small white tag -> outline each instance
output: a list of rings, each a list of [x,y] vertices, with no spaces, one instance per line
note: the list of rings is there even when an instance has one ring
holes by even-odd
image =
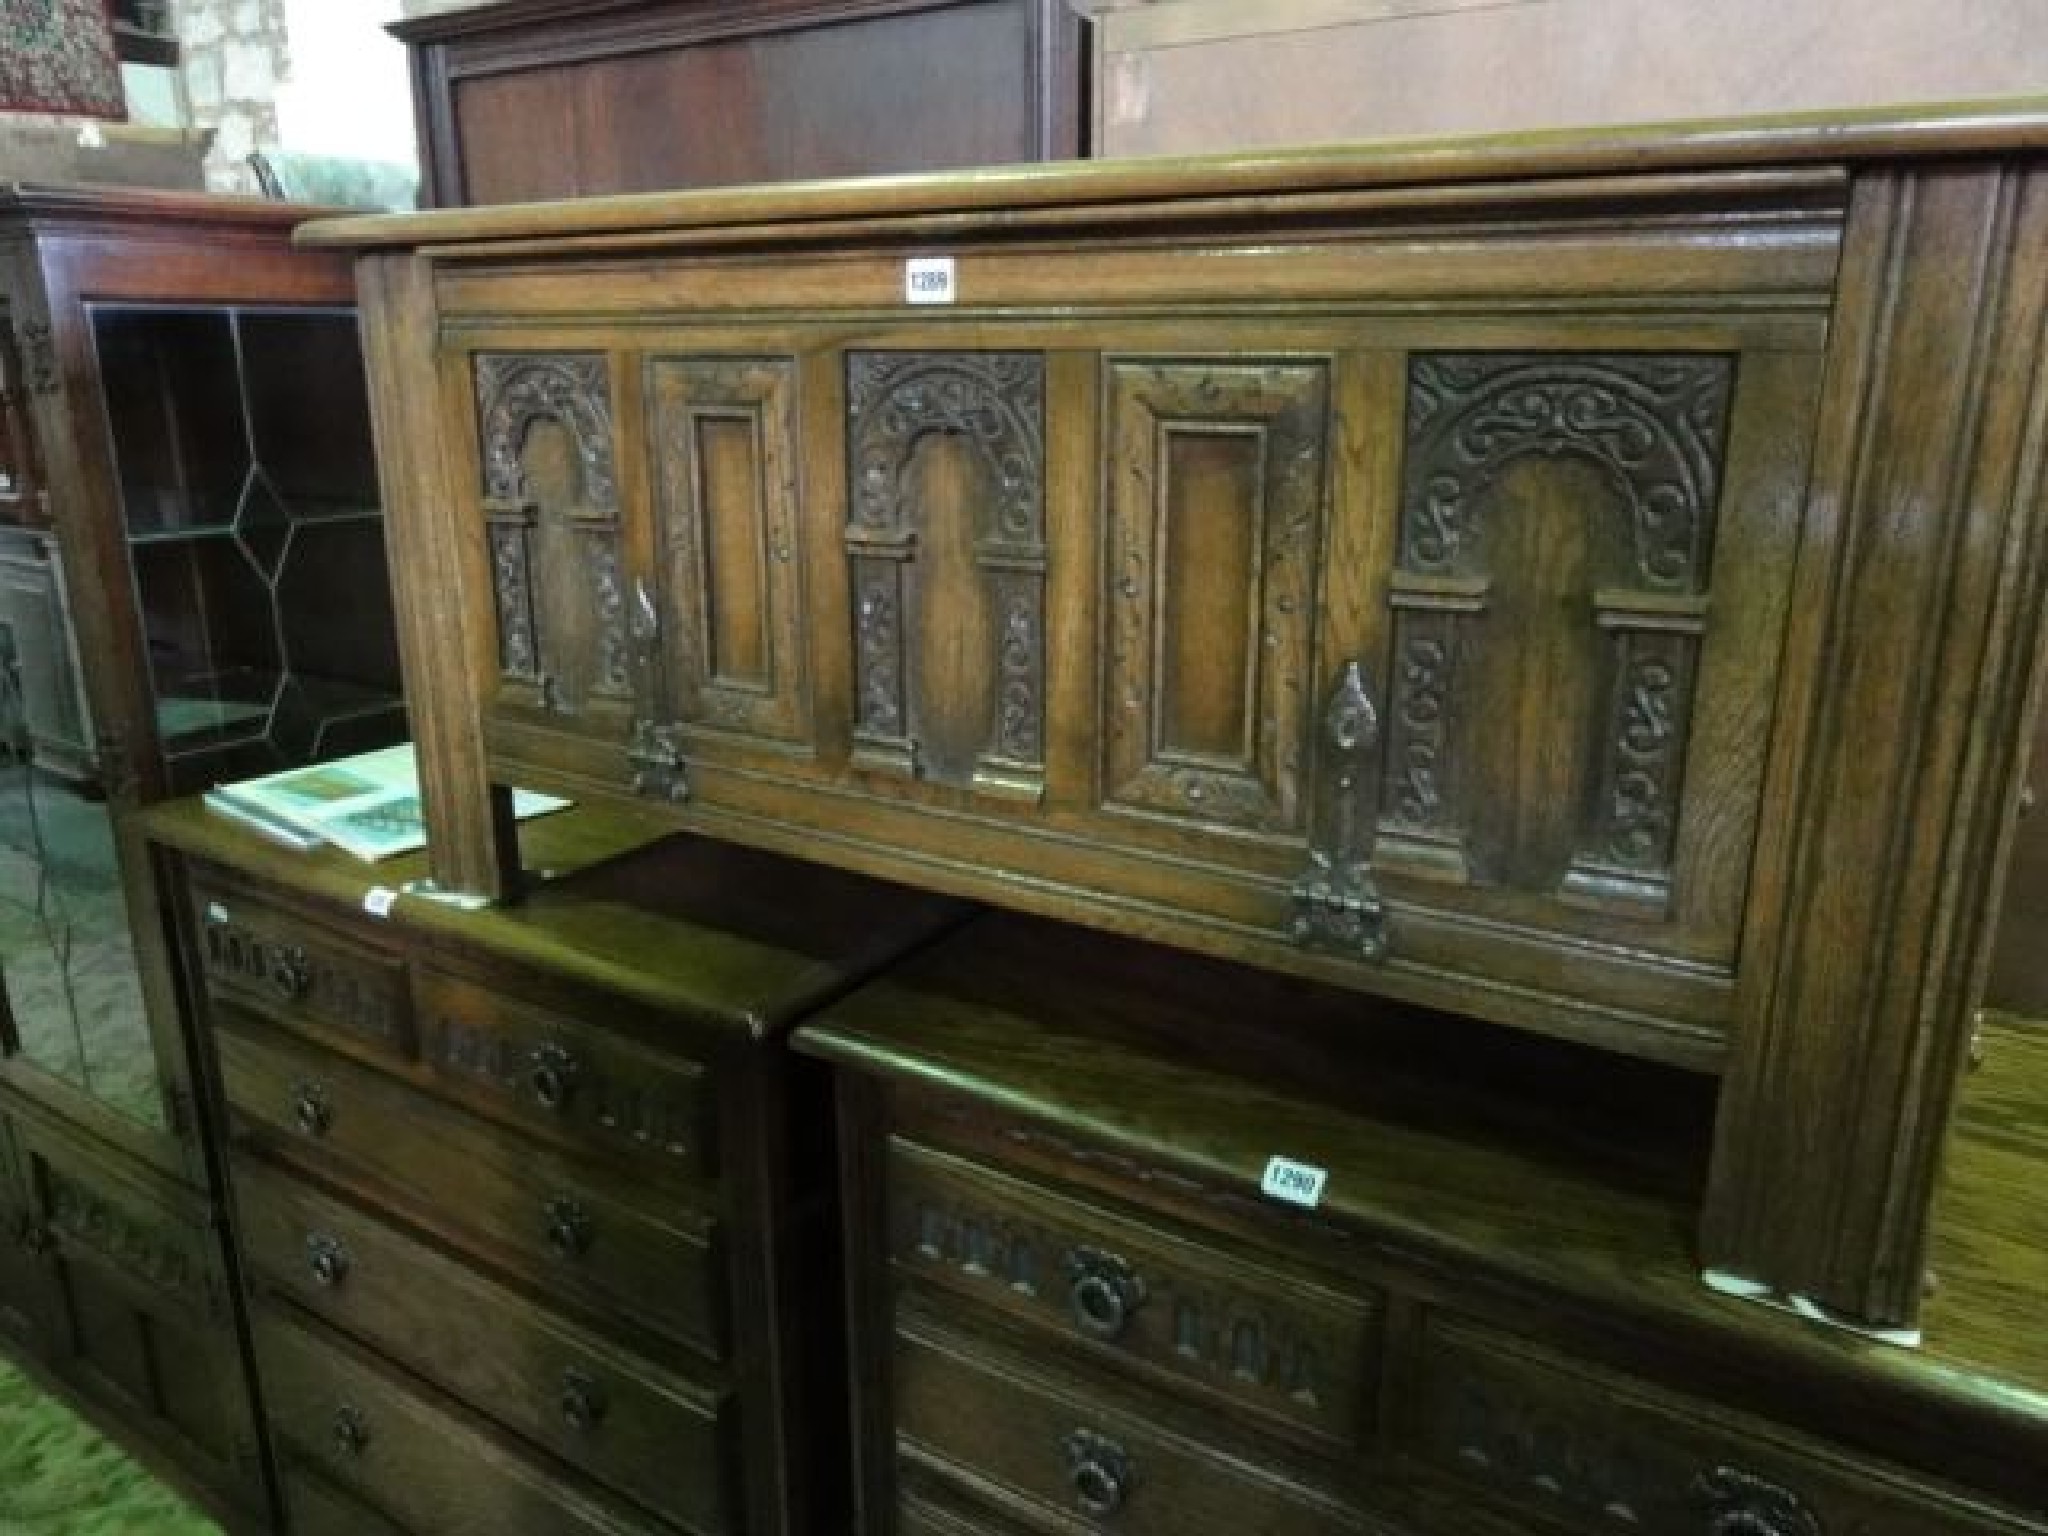
[[[230,914],[227,908],[221,903],[217,901],[210,901],[207,907],[205,917],[207,924],[216,926],[227,924],[230,920]]]
[[[1261,1183],[1262,1192],[1272,1198],[1311,1209],[1319,1205],[1328,1176],[1326,1169],[1275,1155],[1268,1161]]]
[[[380,919],[388,917],[400,894],[397,890],[379,885],[370,887],[363,899],[363,909],[371,915]]]
[[[912,305],[950,305],[956,301],[955,260],[951,257],[922,257],[908,259],[905,263],[905,302]]]

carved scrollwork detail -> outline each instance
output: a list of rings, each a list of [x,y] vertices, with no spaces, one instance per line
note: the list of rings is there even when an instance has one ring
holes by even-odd
[[[1409,375],[1409,458],[1401,526],[1402,564],[1413,571],[1452,572],[1470,568],[1479,497],[1509,464],[1527,455],[1576,455],[1599,468],[1628,506],[1635,578],[1654,591],[1697,591],[1710,540],[1733,373],[1732,360],[1721,356],[1642,356],[1434,354],[1414,358]]]
[[[531,499],[521,456],[528,431],[537,420],[558,420],[569,432],[579,458],[584,502],[595,508],[615,512],[618,506],[606,359],[592,355],[479,355],[476,371],[485,495],[500,502],[525,502]]]
[[[971,774],[972,788],[1035,797],[1042,774],[1044,704],[1044,361],[1037,353],[850,352],[846,359],[850,510],[845,540],[853,579],[857,691],[856,756],[866,766],[907,774],[970,777],[964,769],[950,771],[941,752],[920,749],[918,675],[911,658],[919,641],[920,594],[928,577],[920,561],[920,543],[930,532],[913,471],[921,443],[937,433],[962,440],[986,470],[987,503],[974,514],[973,553],[993,621],[987,672],[990,716]]]
[[[96,1191],[45,1165],[50,1226],[63,1238],[99,1254],[125,1272],[166,1293],[183,1297],[192,1305],[205,1308],[207,1276],[203,1262],[161,1230],[141,1222]]]
[[[1694,1493],[1708,1510],[1704,1536],[1826,1536],[1820,1518],[1794,1492],[1752,1473],[1724,1465],[1703,1473],[1695,1482]]]
[[[1390,810],[1395,823],[1421,830],[1439,826],[1446,801],[1441,782],[1441,760],[1445,739],[1452,650],[1448,634],[1423,632],[1406,636],[1400,649]]]
[[[635,794],[680,804],[690,797],[679,725],[661,717],[661,626],[659,612],[644,583],[635,583],[634,608],[628,627],[631,640],[631,677],[636,706],[626,749],[628,781]]]
[[[975,446],[993,472],[996,501],[993,533],[1000,539],[1028,545],[1043,539],[1043,359],[1029,353],[925,353],[861,352],[848,358],[848,415],[852,430],[854,516],[858,525],[877,530],[901,528],[905,518],[903,475],[917,441],[932,431],[957,433]]]
[[[630,687],[625,586],[621,574],[608,360],[598,354],[478,354],[475,373],[485,520],[498,630],[500,671],[522,701],[554,713],[576,713],[586,690],[622,699]],[[530,480],[527,453],[531,433],[543,421],[564,431],[574,457],[574,488],[545,497]]]

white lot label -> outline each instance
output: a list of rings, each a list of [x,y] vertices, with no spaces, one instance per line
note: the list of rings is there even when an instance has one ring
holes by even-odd
[[[379,885],[371,887],[366,893],[363,902],[364,909],[371,915],[380,918],[386,918],[393,909],[400,893],[391,888]]]
[[[950,305],[956,300],[955,260],[950,257],[909,258],[905,264],[905,301],[912,305]]]
[[[1269,1160],[1260,1186],[1265,1195],[1285,1202],[1312,1209],[1318,1206],[1328,1177],[1326,1169],[1275,1155]]]

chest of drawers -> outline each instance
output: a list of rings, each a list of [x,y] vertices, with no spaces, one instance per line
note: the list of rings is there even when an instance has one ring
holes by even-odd
[[[843,1448],[831,1428],[841,1372],[836,1319],[821,1311],[835,1252],[823,1083],[782,1042],[794,1021],[959,919],[957,904],[731,847],[656,844],[551,879],[517,912],[464,912],[409,894],[375,917],[363,899],[385,869],[273,851],[182,805],[152,822],[168,860],[222,1121],[266,1424],[294,1531],[809,1533],[843,1526]],[[582,865],[626,833],[578,831],[572,811],[528,834],[542,862]]]
[[[2048,1529],[2048,1360],[2039,1343],[2042,1255],[1960,1214],[2013,1177],[2013,1137],[1995,1097],[1958,1138],[1933,1344],[1916,1356],[1702,1292],[1687,1265],[1683,1219],[1697,1167],[1698,1083],[1523,1051],[1444,1016],[1361,1011],[1318,990],[1014,917],[986,917],[819,1015],[796,1039],[838,1065],[863,1533],[1195,1536],[1238,1531],[1485,1536],[2035,1536]],[[2022,1096],[2048,1067],[2048,1042],[2000,1042]],[[1315,1171],[1312,1205],[1271,1194],[1275,1155]],[[2002,1207],[2005,1227],[2048,1233],[2048,1206],[2036,1195]]]

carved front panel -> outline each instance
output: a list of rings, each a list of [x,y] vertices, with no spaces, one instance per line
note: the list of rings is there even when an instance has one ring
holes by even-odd
[[[1697,664],[1709,606],[1709,577],[1734,373],[1732,358],[1716,355],[1557,354],[1421,354],[1410,360],[1398,556],[1389,595],[1395,621],[1377,862],[1449,880],[1559,894],[1573,901],[1661,915],[1668,908]]]
[[[1106,1347],[1120,1361],[1309,1429],[1317,1438],[1348,1446],[1362,1437],[1369,1409],[1366,1387],[1376,1346],[1377,1301],[1338,1295],[1284,1273],[1254,1267],[996,1172],[957,1162],[949,1156],[899,1144],[892,1155],[890,1255],[898,1267],[1052,1331],[1054,1337]]]
[[[660,505],[663,657],[674,695],[669,713],[676,720],[777,743],[802,743],[810,734],[803,647],[803,597],[798,561],[798,504],[794,361],[786,358],[657,359],[650,366],[651,432],[657,464]]]
[[[604,356],[574,354],[479,354],[475,362],[482,491],[497,621],[502,692],[508,701],[564,715],[580,715],[592,701],[630,702],[631,680],[608,365]]]
[[[1303,829],[1303,753],[1311,696],[1317,561],[1322,549],[1329,371],[1320,363],[1245,363],[1193,360],[1112,362],[1109,369],[1110,441],[1103,758],[1105,796],[1109,805],[1256,833],[1294,835]]]
[[[220,1285],[203,1251],[203,1234],[178,1230],[141,1217],[86,1179],[75,1177],[43,1161],[41,1171],[49,1225],[66,1253],[92,1256],[194,1311],[211,1316],[221,1315],[226,1303]]]
[[[1814,1536],[1851,1531],[1874,1536],[1920,1536],[1990,1529],[1971,1520],[1949,1518],[1938,1494],[1889,1469],[1846,1462],[1836,1450],[1813,1456],[1787,1431],[1740,1417],[1709,1401],[1682,1399],[1480,1325],[1441,1319],[1430,1324],[1422,1389],[1412,1405],[1410,1452],[1436,1474],[1472,1488],[1541,1528],[1583,1536],[1600,1531],[1655,1536]]]
[[[847,355],[847,425],[851,514],[845,534],[853,597],[856,681],[855,762],[864,768],[957,785],[988,794],[1036,800],[1042,790],[1045,753],[1045,619],[1044,362],[1036,353],[853,352]]]

